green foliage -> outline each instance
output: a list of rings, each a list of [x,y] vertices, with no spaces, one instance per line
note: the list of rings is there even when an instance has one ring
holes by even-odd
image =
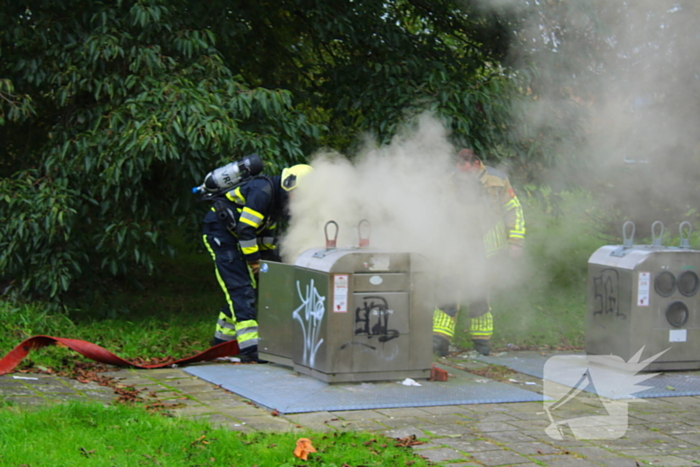
[[[7,7],[2,18],[2,68],[11,73],[13,84],[32,97],[36,116],[27,118],[27,105],[15,104],[7,114],[10,121],[0,128],[9,143],[2,148],[11,164],[3,170],[13,176],[0,179],[0,275],[15,279],[14,293],[42,298],[61,298],[79,282],[82,287],[95,288],[97,279],[128,274],[133,268],[154,271],[153,255],[171,251],[164,236],[174,224],[193,223],[204,207],[195,208],[190,190],[210,169],[251,152],[260,152],[277,167],[304,160],[304,140],[313,140],[319,131],[294,109],[290,92],[250,87],[226,65],[215,47],[216,38],[208,28],[193,28],[181,10],[168,2],[152,0],[143,2],[89,3],[73,1],[47,8],[31,3]],[[12,90],[8,80],[2,80],[2,89]],[[27,136],[36,140],[21,145]]]
[[[566,82],[547,81],[531,60],[523,67],[510,59],[530,16],[550,11],[533,4],[522,10],[488,10],[476,2],[411,0],[336,2],[305,0],[242,2],[175,0],[121,0],[111,3],[76,0],[54,3],[32,0],[25,2],[5,2],[0,23],[0,243],[0,280],[13,279],[11,294],[71,306],[71,300],[105,293],[112,285],[111,279],[133,276],[136,270],[154,273],[156,256],[174,252],[167,236],[178,226],[184,226],[188,238],[195,238],[205,206],[195,204],[189,190],[211,169],[255,151],[261,154],[271,174],[287,165],[306,161],[312,151],[324,145],[350,154],[364,132],[373,133],[381,142],[392,138],[400,125],[427,109],[440,117],[451,131],[455,145],[472,145],[486,157],[527,169],[528,177],[563,157],[559,141],[578,134],[581,115],[563,111],[561,123],[548,129],[531,123],[529,106],[541,103],[545,88],[566,97]],[[549,57],[562,56],[544,44],[537,51]],[[567,14],[552,19],[569,25]]]
[[[67,403],[29,410],[0,406],[0,461],[3,465],[66,466],[139,465],[143,464],[175,466],[210,465],[255,465],[294,466],[301,462],[293,454],[298,437],[309,438],[318,452],[310,454],[306,464],[324,466],[359,465],[388,466],[405,465],[425,466],[429,463],[406,448],[396,447],[394,440],[368,433],[336,433],[324,434],[313,432],[291,433],[264,433],[244,434],[211,427],[207,422],[164,417],[158,414],[151,414],[139,408],[120,405],[110,405]]]

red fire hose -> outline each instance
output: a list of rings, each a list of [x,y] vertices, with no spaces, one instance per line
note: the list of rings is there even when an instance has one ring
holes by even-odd
[[[80,340],[39,335],[27,339],[18,345],[0,360],[0,376],[12,371],[28,354],[32,350],[55,344],[63,345],[94,361],[117,366],[123,366],[144,369],[151,369],[167,367],[175,364],[182,365],[196,362],[212,360],[222,357],[237,355],[239,351],[237,341],[231,341],[216,345],[196,355],[172,362],[149,365],[139,365],[123,359],[95,344]]]

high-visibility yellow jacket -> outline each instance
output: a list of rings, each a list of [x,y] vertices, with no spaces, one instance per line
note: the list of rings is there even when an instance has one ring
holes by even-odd
[[[483,221],[484,243],[486,256],[492,256],[510,244],[524,246],[525,226],[523,210],[506,174],[501,171],[488,166],[482,166],[477,176],[483,190],[481,196],[486,208]]]

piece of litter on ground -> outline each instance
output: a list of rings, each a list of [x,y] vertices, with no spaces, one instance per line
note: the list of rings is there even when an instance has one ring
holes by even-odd
[[[532,382],[528,382],[530,381],[524,383],[527,385],[535,385],[538,383]]]
[[[410,378],[406,378],[405,380],[400,383],[401,384],[407,386],[421,386],[421,384]]]
[[[667,391],[668,390],[675,391],[675,388],[671,386],[666,386]]]
[[[522,384],[522,382],[511,378],[510,380],[509,378],[509,382],[515,383],[518,384]]]
[[[215,360],[217,361],[223,361],[235,363],[240,363],[240,358],[236,357],[220,357]]]
[[[34,377],[15,376],[14,376],[13,377],[14,379],[31,380],[38,380],[38,378]]]
[[[480,383],[486,383],[489,381],[487,380],[482,379],[479,379],[475,380],[475,382]]]

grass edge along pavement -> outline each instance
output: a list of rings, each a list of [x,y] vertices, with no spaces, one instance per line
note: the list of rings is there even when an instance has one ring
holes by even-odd
[[[298,465],[301,459],[317,465],[377,465],[381,466],[408,465],[424,466],[430,464],[407,449],[409,444],[368,433],[288,433],[255,432],[243,433],[214,427],[206,420],[188,420],[147,413],[140,407],[133,406],[70,402],[65,404],[55,404],[21,411],[14,407],[5,407],[0,412],[0,464],[5,465],[59,465],[63,466],[120,465],[240,465],[285,466]],[[308,443],[303,450],[297,449],[301,436],[307,436]]]
[[[245,433],[290,433],[298,437],[312,436],[312,441],[318,449],[317,438],[323,434],[353,431],[389,437],[412,447],[416,454],[440,465],[483,466],[516,465],[520,467],[577,465],[581,467],[658,465],[672,467],[700,465],[700,397],[656,398],[641,404],[630,404],[630,426],[627,435],[619,440],[585,440],[567,439],[556,441],[546,435],[544,429],[548,423],[542,415],[543,405],[536,402],[423,407],[295,414],[279,414],[256,405],[219,387],[192,376],[177,368],[152,370],[123,369],[105,372],[104,377],[111,378],[122,387],[132,389],[147,403],[157,401],[168,406],[165,412],[181,419],[199,420],[229,431]],[[93,382],[83,383],[53,375],[34,374],[30,376],[44,379],[46,384],[37,384],[38,380],[10,380],[10,375],[0,376],[0,391],[7,392],[7,381],[42,391],[53,401],[88,400],[102,387]],[[573,408],[580,413],[599,414],[601,409],[591,398],[585,399]],[[454,363],[467,368],[484,368],[483,363],[455,355]],[[538,381],[526,375],[502,374],[503,380]],[[67,389],[59,388],[51,395],[50,384],[76,388],[85,395],[71,395]],[[24,405],[19,399],[36,397],[26,392],[7,402],[19,407]],[[312,465],[316,458],[310,456],[308,465]],[[295,459],[293,465],[306,465]],[[43,406],[46,399],[34,402]]]

